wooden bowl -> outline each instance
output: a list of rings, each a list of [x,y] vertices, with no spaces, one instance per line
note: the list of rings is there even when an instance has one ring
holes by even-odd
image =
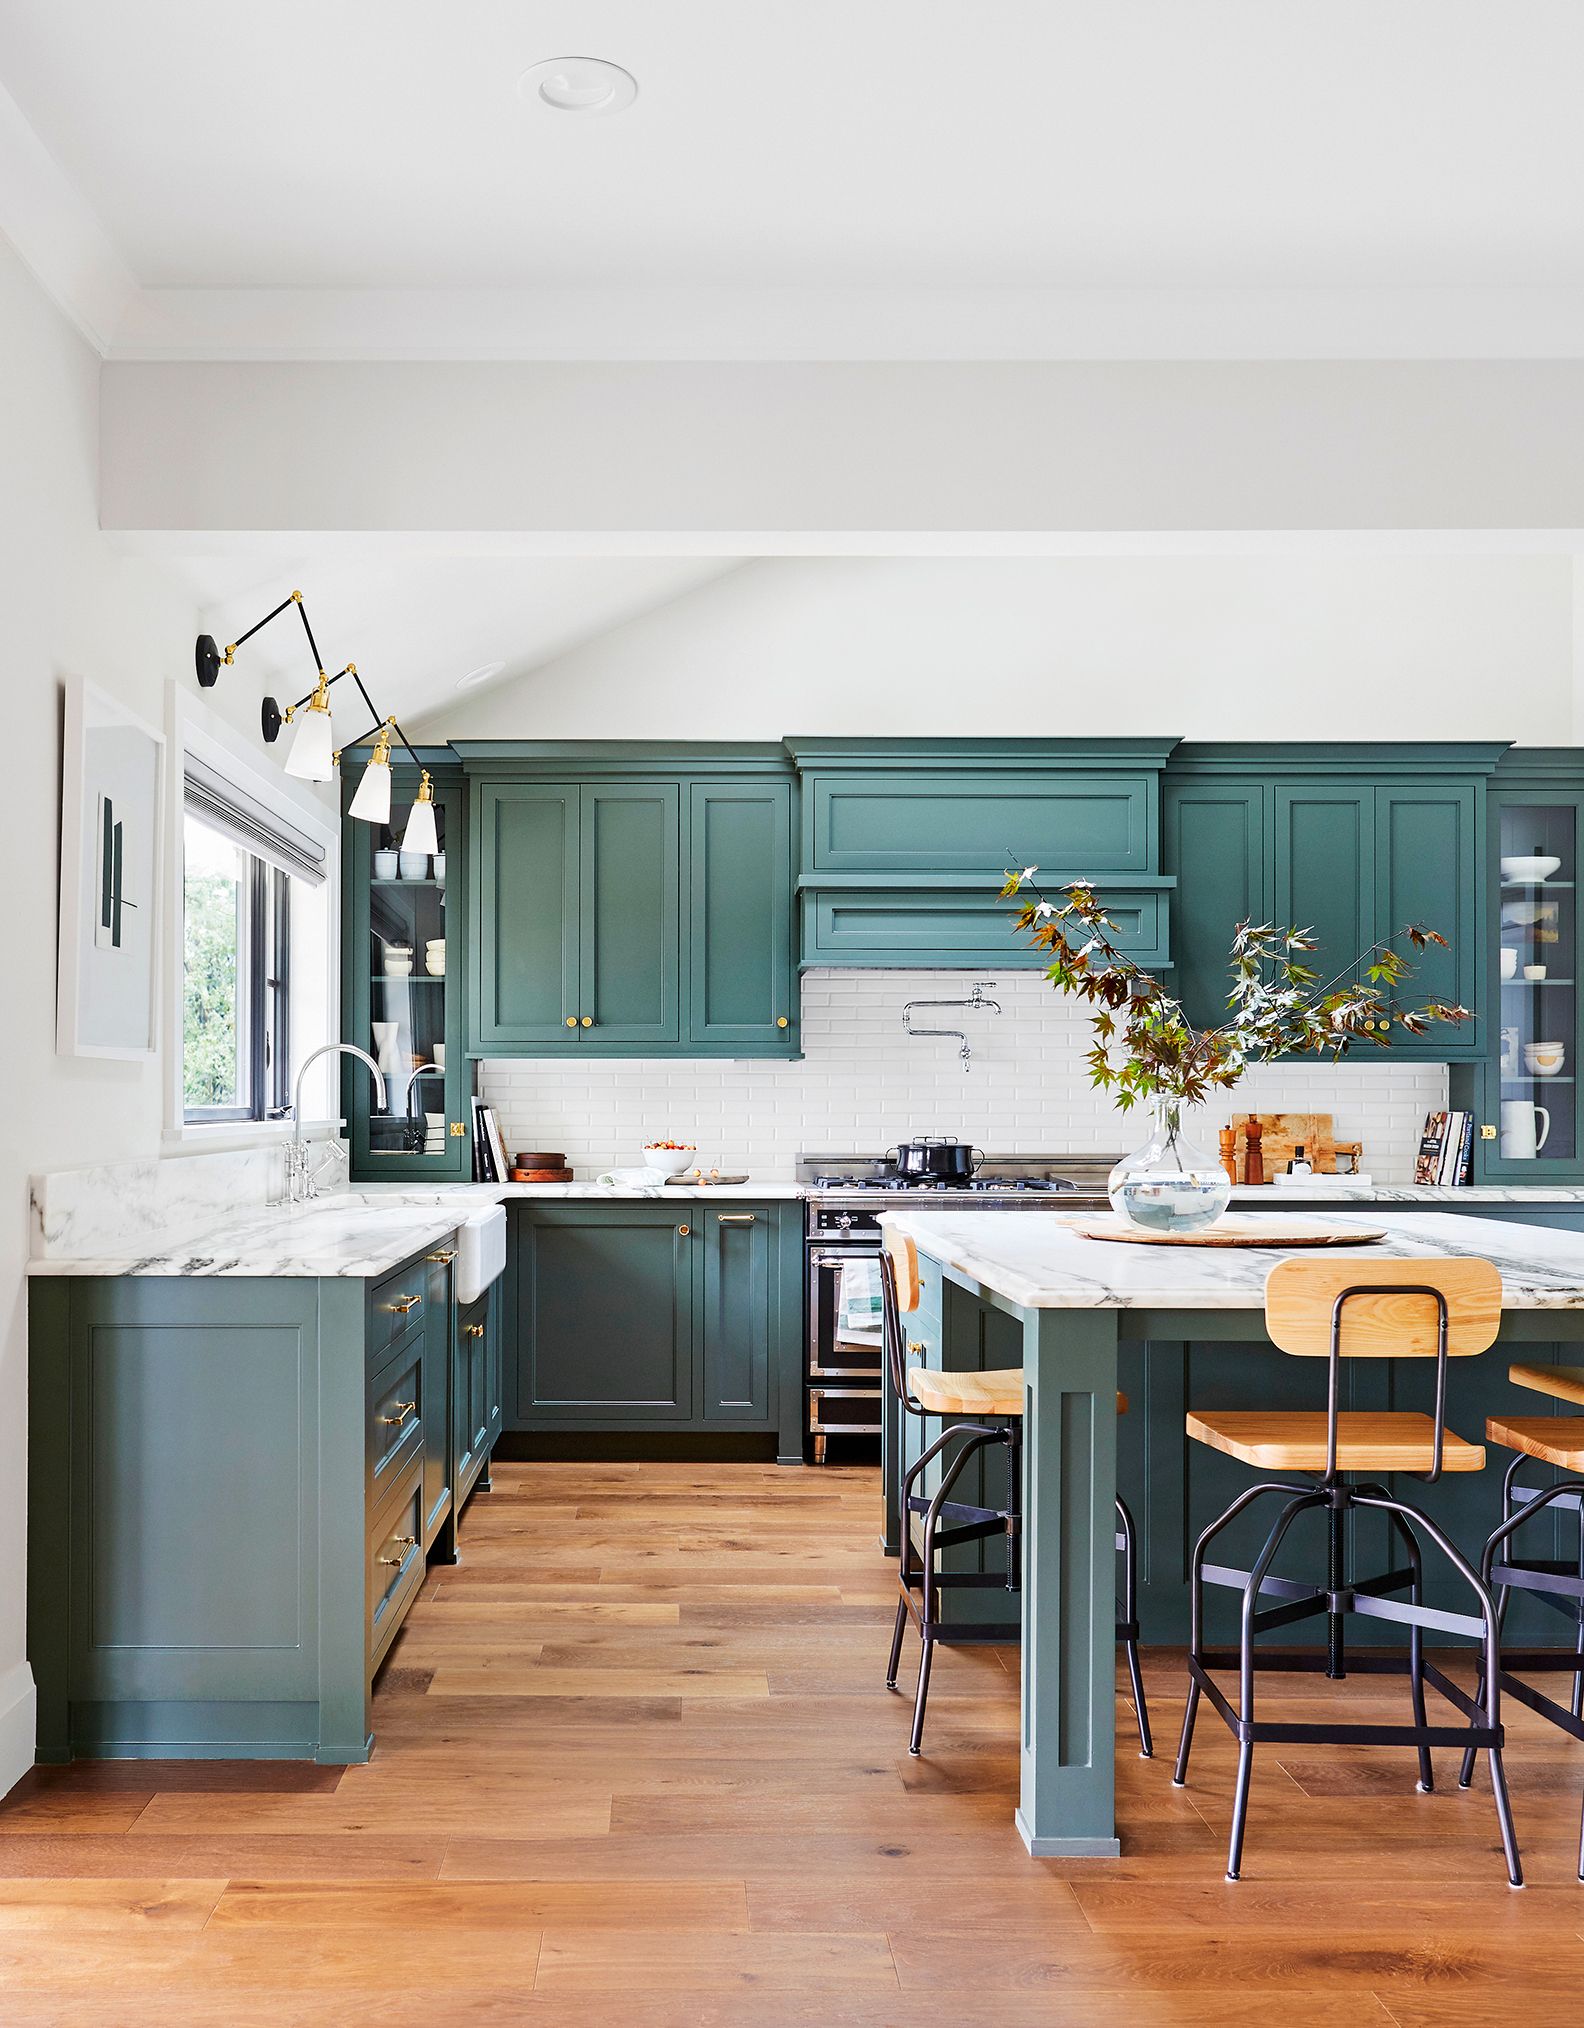
[[[516,1167],[526,1170],[551,1169],[559,1170],[565,1167],[565,1155],[563,1151],[519,1151],[513,1157]]]
[[[574,1180],[574,1171],[566,1168],[552,1168],[536,1169],[514,1168],[510,1172],[510,1181],[524,1183],[566,1183]]]

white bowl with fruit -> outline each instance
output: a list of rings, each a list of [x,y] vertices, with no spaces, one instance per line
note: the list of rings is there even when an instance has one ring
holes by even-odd
[[[666,1176],[674,1176],[696,1166],[696,1145],[679,1143],[672,1140],[662,1140],[644,1145],[642,1152],[643,1163],[646,1168]]]

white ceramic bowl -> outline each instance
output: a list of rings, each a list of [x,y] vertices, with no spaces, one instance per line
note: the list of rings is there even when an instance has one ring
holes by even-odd
[[[385,964],[386,976],[393,978],[405,978],[411,975],[413,970],[413,960],[411,955],[400,957],[387,953]]]
[[[429,865],[428,855],[422,853],[402,851],[399,855],[400,876],[404,879],[422,879],[428,877]]]
[[[1500,861],[1501,878],[1505,881],[1519,883],[1543,882],[1555,874],[1561,866],[1561,858],[1552,855],[1529,856],[1504,856]]]
[[[646,1144],[642,1151],[642,1160],[645,1167],[667,1176],[676,1175],[697,1166],[697,1152],[696,1148],[668,1149]]]
[[[394,850],[381,849],[376,851],[373,858],[374,874],[377,879],[388,880],[397,878],[399,869],[399,853]]]
[[[1562,1071],[1566,1057],[1565,1045],[1561,1041],[1526,1043],[1523,1047],[1523,1059],[1526,1070],[1537,1076],[1554,1076]]]

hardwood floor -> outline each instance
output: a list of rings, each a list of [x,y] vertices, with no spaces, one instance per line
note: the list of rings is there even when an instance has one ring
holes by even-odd
[[[1181,1712],[1181,1659],[1145,1656],[1161,1759],[1140,1763],[1122,1729],[1119,1862],[1031,1862],[1014,1833],[1016,1653],[946,1649],[937,1660],[925,1759],[905,1755],[909,1702],[882,1689],[894,1578],[878,1551],[875,1473],[725,1465],[505,1465],[463,1518],[461,1567],[432,1573],[379,1689],[374,1763],[343,1771],[284,1764],[103,1763],[35,1772],[0,1808],[0,2022],[7,2028],[342,2027],[365,2013],[385,2028],[622,2023],[622,2028],[891,2028],[891,2024],[1190,2024],[1414,2027],[1518,2019],[1528,2028],[1576,2028],[1584,2010],[1584,1887],[1574,1877],[1584,1753],[1514,1708],[1508,1763],[1530,1886],[1507,1889],[1487,1782],[1457,1792],[1453,1755],[1438,1755],[1438,1794],[1415,1793],[1413,1756],[1269,1749],[1257,1765],[1244,1881],[1221,1879],[1234,1754],[1217,1720],[1201,1721],[1190,1790],[1171,1788],[1169,1753]],[[1402,1684],[1285,1680],[1266,1708],[1397,1710]]]

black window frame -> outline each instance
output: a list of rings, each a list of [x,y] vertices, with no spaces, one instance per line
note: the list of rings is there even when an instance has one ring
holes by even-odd
[[[290,1111],[290,875],[240,844],[248,865],[242,892],[245,929],[245,978],[239,983],[239,1001],[247,1014],[247,1058],[244,1071],[245,1103],[229,1106],[192,1106],[183,1098],[183,1126],[247,1124],[284,1118]],[[185,814],[195,822],[206,823],[203,813],[189,809]]]

